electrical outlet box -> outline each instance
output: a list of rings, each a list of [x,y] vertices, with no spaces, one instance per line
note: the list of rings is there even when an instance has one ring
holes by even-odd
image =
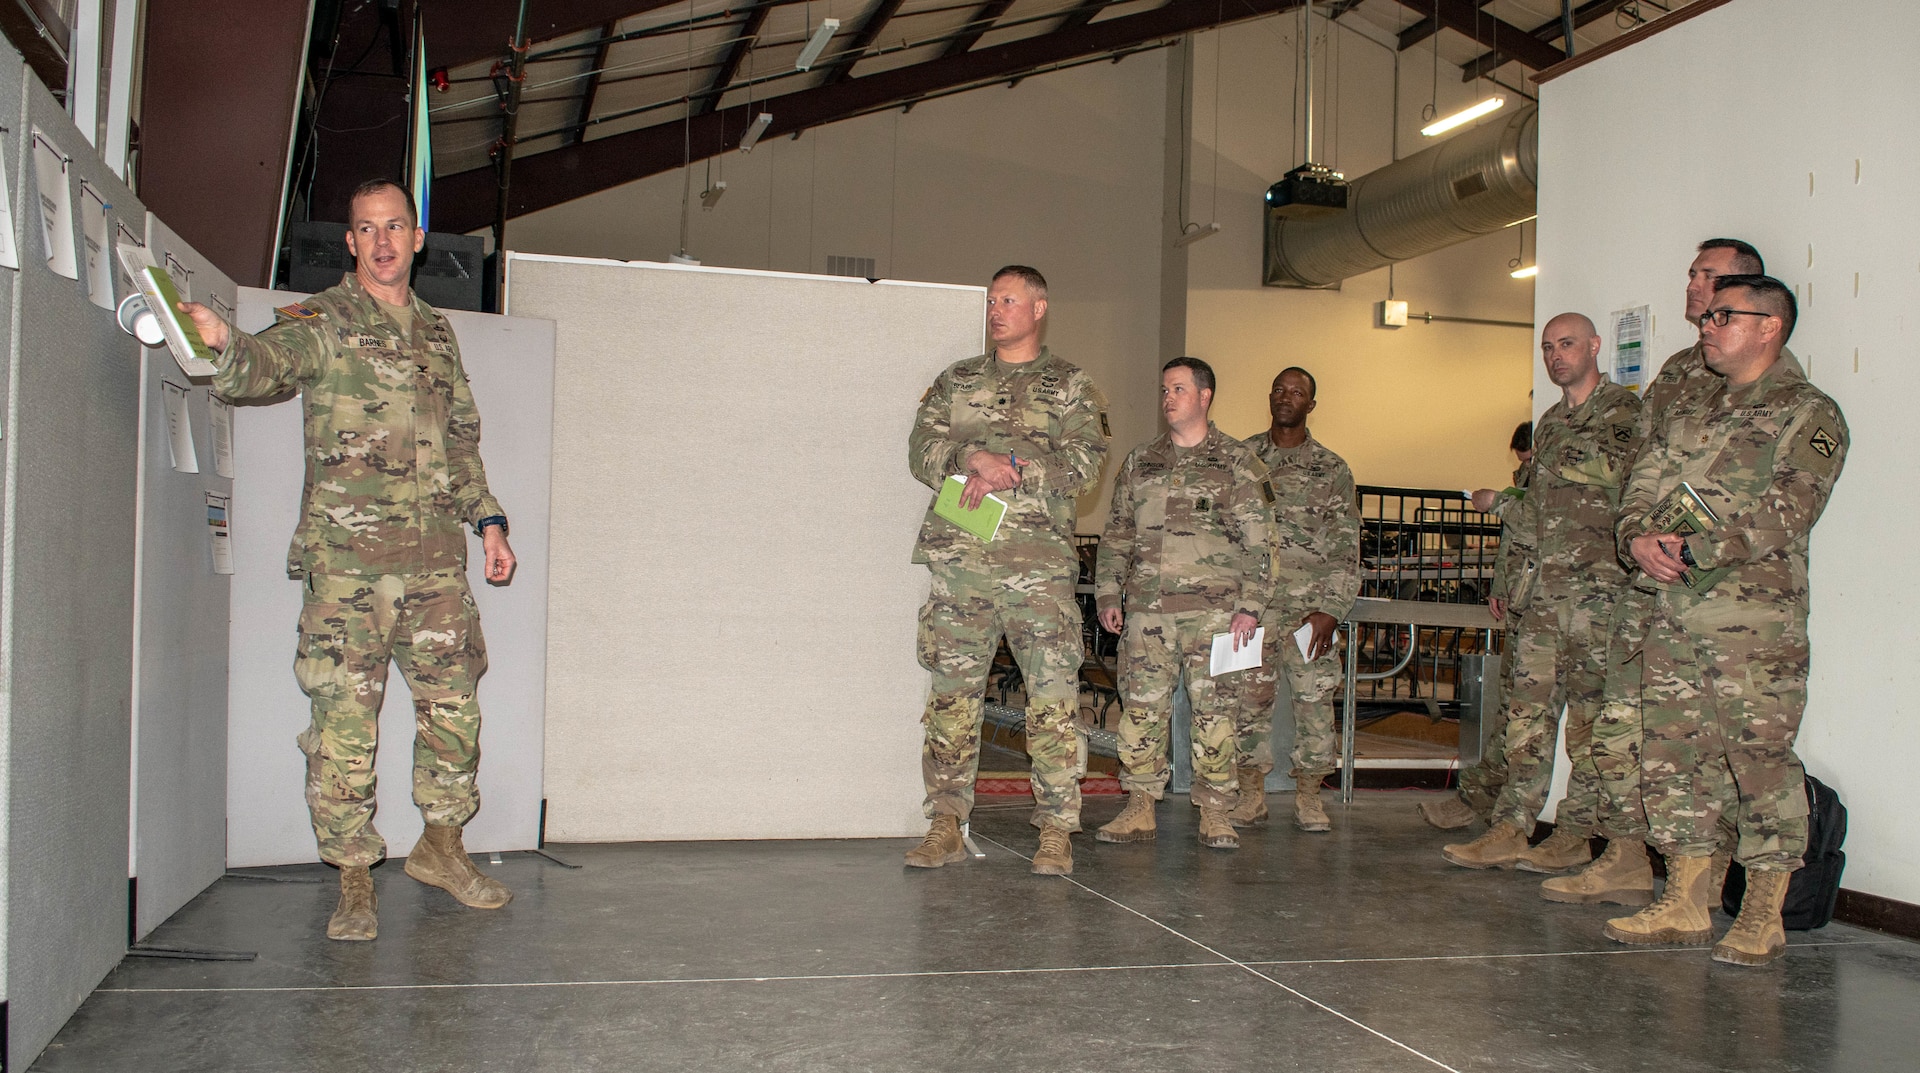
[[[1376,320],[1376,327],[1397,329],[1406,326],[1408,322],[1408,303],[1404,301],[1384,300],[1375,304]]]

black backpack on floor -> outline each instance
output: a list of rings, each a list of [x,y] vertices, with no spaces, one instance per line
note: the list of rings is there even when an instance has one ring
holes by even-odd
[[[1803,867],[1792,874],[1782,909],[1782,923],[1786,930],[1806,931],[1821,928],[1832,920],[1846,858],[1841,848],[1847,831],[1847,810],[1831,788],[1810,775],[1805,779],[1809,808],[1809,832]],[[1744,869],[1736,863],[1730,868],[1722,895],[1722,908],[1730,915],[1738,915],[1747,884]]]

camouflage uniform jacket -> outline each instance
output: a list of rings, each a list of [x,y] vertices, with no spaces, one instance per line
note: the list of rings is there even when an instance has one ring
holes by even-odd
[[[914,477],[937,492],[948,476],[965,473],[968,456],[977,450],[1017,455],[1021,462],[1021,482],[1016,488],[995,494],[1009,503],[996,539],[987,544],[934,513],[929,503],[912,561],[976,567],[1054,565],[1070,579],[1077,570],[1073,539],[1076,497],[1097,484],[1110,436],[1104,398],[1087,373],[1043,348],[1034,362],[1005,364],[992,353],[959,361],[942,372],[923,396],[909,440],[909,466]]]
[[[417,296],[412,296],[413,328],[405,335],[352,273],[341,284],[278,311],[277,323],[256,336],[234,331],[213,380],[215,390],[231,399],[262,398],[299,389],[303,395],[306,461],[302,514],[288,556],[288,576],[414,574],[464,567],[468,546],[464,526],[504,512],[489,491],[479,450],[480,422],[452,330],[445,319]]]
[[[1321,611],[1343,621],[1350,613],[1360,588],[1360,530],[1354,479],[1345,460],[1310,436],[1300,447],[1283,448],[1275,444],[1267,431],[1243,441],[1268,468],[1274,492],[1277,544],[1274,567],[1277,583],[1269,614],[1287,624],[1301,622],[1310,612]],[[1304,533],[1304,542],[1288,540],[1289,532]]]
[[[1713,531],[1690,536],[1686,542],[1698,569],[1733,568],[1708,597],[1739,589],[1797,596],[1805,593],[1809,537],[1843,468],[1850,431],[1836,404],[1782,359],[1750,384],[1734,386],[1722,378],[1711,390],[1683,395],[1672,403],[1633,470],[1616,527],[1618,554],[1631,562],[1630,540],[1645,533],[1646,516],[1685,480],[1720,517]],[[1642,575],[1642,583],[1678,590],[1684,586],[1653,583]]]
[[[1664,362],[1659,371],[1642,392],[1643,404],[1639,417],[1639,430],[1643,450],[1655,427],[1661,421],[1667,409],[1676,399],[1695,391],[1708,392],[1719,386],[1723,378],[1706,364],[1697,340],[1694,345],[1675,353]],[[1780,362],[1795,373],[1804,377],[1804,369],[1790,350],[1783,348]]]
[[[1272,562],[1275,492],[1256,454],[1209,423],[1207,437],[1192,448],[1180,448],[1165,434],[1131,452],[1116,477],[1109,520],[1099,548],[1095,590],[1098,609],[1121,608],[1123,592],[1127,614],[1231,610],[1259,617],[1272,600],[1274,584]],[[1292,542],[1305,543],[1305,535],[1295,526],[1287,525]]]
[[[1535,591],[1559,595],[1601,587],[1617,591],[1628,577],[1613,560],[1613,532],[1626,480],[1641,444],[1638,430],[1641,401],[1632,391],[1603,378],[1589,397],[1576,408],[1561,399],[1536,421],[1526,496],[1517,503],[1507,527],[1513,538],[1504,542],[1492,591],[1522,610]]]

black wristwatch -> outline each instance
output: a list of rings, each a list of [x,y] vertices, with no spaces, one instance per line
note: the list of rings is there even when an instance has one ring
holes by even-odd
[[[1681,562],[1686,566],[1693,569],[1697,564],[1689,546],[1683,541],[1681,548],[1679,557]]]
[[[508,519],[503,515],[493,515],[482,518],[474,524],[476,535],[484,536],[484,530],[490,526],[497,526],[501,528],[503,536],[508,534]]]

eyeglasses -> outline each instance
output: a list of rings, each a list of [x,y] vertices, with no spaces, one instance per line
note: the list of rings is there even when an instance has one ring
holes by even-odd
[[[1713,326],[1725,327],[1729,322],[1732,315],[1749,315],[1763,317],[1771,317],[1776,315],[1767,312],[1735,309],[1722,308],[1708,310],[1700,315],[1697,319],[1699,326],[1706,327],[1710,321]]]

